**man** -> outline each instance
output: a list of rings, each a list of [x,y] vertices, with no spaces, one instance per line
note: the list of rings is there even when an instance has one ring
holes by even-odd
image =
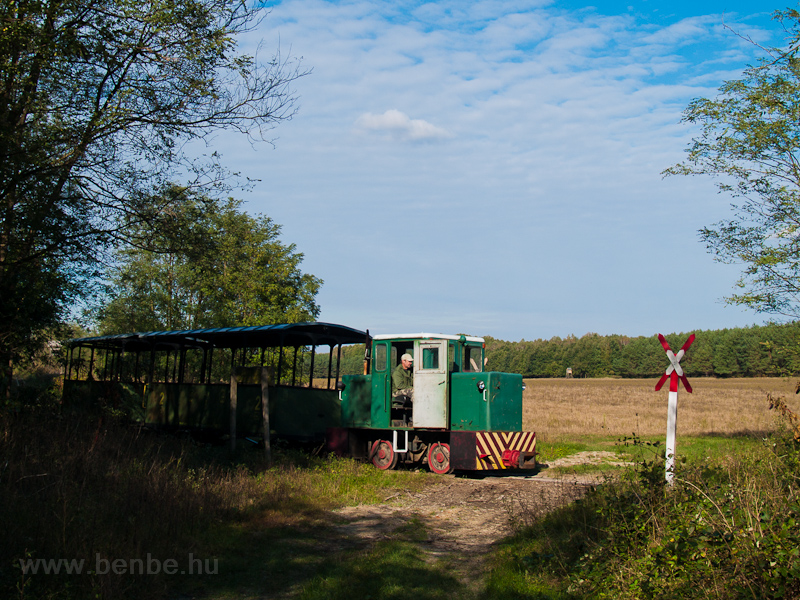
[[[394,370],[392,374],[392,397],[397,398],[404,395],[409,401],[413,399],[413,358],[411,354],[406,353],[401,356],[401,362]]]

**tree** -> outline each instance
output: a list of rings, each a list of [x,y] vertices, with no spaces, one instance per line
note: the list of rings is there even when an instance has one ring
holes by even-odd
[[[99,330],[105,334],[144,331],[205,328],[307,321],[316,319],[320,311],[314,299],[322,282],[318,278],[300,271],[299,266],[303,258],[293,244],[285,245],[279,241],[280,226],[264,215],[251,216],[239,210],[241,203],[233,199],[221,202],[174,186],[164,193],[173,197],[156,202],[176,207],[169,228],[138,222],[136,236],[144,238],[154,237],[154,245],[167,251],[155,251],[133,247],[121,248],[117,254],[118,262],[112,273],[110,285],[111,296],[98,313]]]
[[[743,272],[736,285],[740,291],[725,299],[731,303],[747,306],[759,312],[778,314],[792,318],[800,318],[800,60],[797,55],[800,42],[800,13],[794,9],[775,13],[775,18],[789,34],[790,41],[786,49],[766,48],[768,56],[756,66],[745,69],[742,79],[724,83],[715,99],[700,98],[691,102],[684,113],[684,122],[701,124],[701,134],[690,143],[685,161],[665,171],[666,175],[711,175],[718,179],[718,189],[738,199],[733,205],[733,217],[701,230],[700,234],[708,249],[721,262],[743,264]]]
[[[203,139],[221,129],[231,129],[261,140],[272,126],[293,116],[295,99],[290,84],[303,74],[296,63],[277,54],[266,62],[237,53],[236,36],[255,28],[261,15],[259,4],[231,0],[6,0],[0,7],[0,373],[0,394],[8,393],[13,361],[34,346],[37,332],[60,321],[72,300],[85,294],[95,276],[98,262],[115,242],[126,240],[144,247],[148,241],[132,238],[130,224],[153,222],[170,210],[168,205],[150,203],[160,189],[178,173],[188,174],[192,186],[224,184],[228,177],[215,155],[194,161],[185,150],[189,141]]]

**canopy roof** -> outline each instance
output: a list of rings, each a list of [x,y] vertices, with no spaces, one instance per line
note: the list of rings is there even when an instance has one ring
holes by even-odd
[[[339,344],[368,343],[370,340],[369,333],[340,325],[315,322],[188,330],[143,332],[71,339],[67,345],[74,347],[114,348],[129,351],[147,350],[159,346],[236,348],[254,348],[288,346],[323,345],[335,346]]]

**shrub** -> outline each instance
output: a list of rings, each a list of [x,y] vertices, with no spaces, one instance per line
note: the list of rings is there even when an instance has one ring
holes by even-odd
[[[665,484],[663,459],[642,460],[625,478],[605,483],[580,501],[550,515],[521,532],[496,560],[511,567],[500,567],[489,583],[500,581],[511,568],[536,591],[546,580],[554,597],[585,598],[654,598],[667,599],[800,598],[800,487],[797,483],[800,463],[800,442],[795,440],[793,422],[783,414],[786,425],[753,450],[714,461],[707,459],[679,467],[672,487]]]

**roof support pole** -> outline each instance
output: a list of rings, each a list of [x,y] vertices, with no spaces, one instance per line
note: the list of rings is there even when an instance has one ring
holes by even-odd
[[[337,347],[337,356],[336,371],[336,375],[334,385],[335,390],[338,385],[340,376],[340,367],[342,348],[341,342]]]
[[[147,383],[152,384],[154,380],[155,362],[155,346],[151,346],[150,351],[150,362],[149,366],[148,379]]]
[[[178,371],[178,378],[177,382],[181,385],[184,381],[185,368],[186,356],[186,351],[185,347],[181,347],[178,351],[180,358],[180,363]]]
[[[277,380],[277,384],[280,385],[282,380],[283,355],[284,348],[282,339],[279,351],[278,362]]]
[[[74,354],[75,346],[71,346],[68,356],[68,379],[71,378],[73,363],[74,365]],[[76,368],[76,379],[78,378],[80,373],[79,369],[80,363],[81,348],[82,347],[78,346],[78,358]]]
[[[308,387],[313,388],[314,369],[315,357],[315,353],[316,345],[311,345],[311,356],[310,364],[309,379],[309,383]]]
[[[265,456],[268,466],[271,466],[271,449],[270,432],[269,409],[269,385],[271,384],[270,371],[269,367],[261,366],[261,390],[262,412],[263,435],[265,450]],[[263,350],[262,352],[262,363],[263,361]]]
[[[294,354],[291,384],[294,388],[296,380],[297,362],[297,356],[299,348],[298,346],[295,346],[294,350]]]
[[[238,386],[236,368],[232,365],[230,381],[230,397],[229,408],[230,412],[229,416],[230,434],[230,448],[231,452],[235,452],[236,448],[237,424],[237,412],[238,390]]]
[[[200,383],[203,384],[206,382],[206,363],[208,351],[208,348],[204,347],[202,349],[202,358],[200,372]]]
[[[326,389],[331,389],[330,382],[331,382],[332,368],[333,355],[334,347],[333,345],[329,345],[329,355],[327,375]]]

